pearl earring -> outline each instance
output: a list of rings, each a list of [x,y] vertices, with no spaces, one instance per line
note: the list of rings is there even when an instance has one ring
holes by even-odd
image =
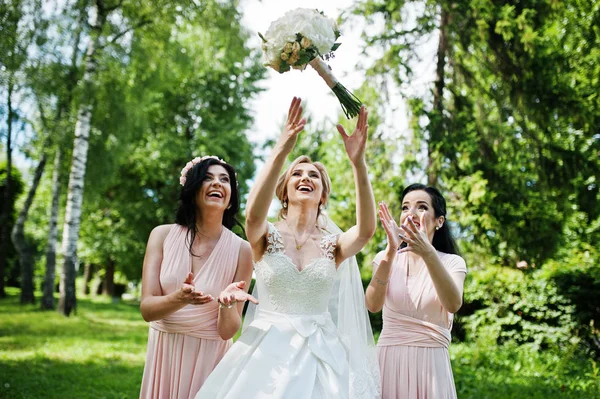
[[[287,209],[288,204],[287,201],[283,201],[282,203],[282,207],[285,209]]]
[[[436,229],[436,231],[440,229],[440,226],[436,226],[435,231]]]

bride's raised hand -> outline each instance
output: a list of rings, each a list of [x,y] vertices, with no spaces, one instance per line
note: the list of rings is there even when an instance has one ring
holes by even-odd
[[[368,118],[368,112],[364,104],[360,109],[357,124],[353,134],[349,136],[342,125],[338,124],[337,128],[343,140],[347,154],[351,162],[355,165],[364,160],[367,139],[368,137],[368,126],[367,122]]]
[[[297,97],[294,97],[290,105],[286,122],[281,135],[278,141],[278,145],[283,151],[288,153],[291,152],[297,140],[298,133],[303,130],[307,119],[301,117],[303,109],[301,103],[301,98]]]

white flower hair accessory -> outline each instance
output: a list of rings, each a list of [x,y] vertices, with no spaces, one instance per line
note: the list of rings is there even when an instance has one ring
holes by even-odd
[[[211,156],[196,157],[187,163],[183,169],[181,170],[180,183],[181,186],[184,186],[186,182],[187,178],[187,174],[192,167],[197,164],[207,159],[211,159],[211,158],[219,161],[225,163],[225,161],[213,155],[209,155]]]

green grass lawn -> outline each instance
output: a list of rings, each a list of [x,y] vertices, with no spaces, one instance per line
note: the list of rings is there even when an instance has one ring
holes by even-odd
[[[56,312],[41,312],[37,306],[19,306],[18,291],[9,289],[9,298],[0,301],[0,398],[75,398],[79,399],[118,398],[138,398],[143,369],[148,327],[141,317],[138,305],[121,302],[116,304],[104,298],[79,298],[76,314],[67,319]],[[453,367],[459,398],[495,399],[518,398],[600,398],[599,366],[590,359],[581,358],[572,353],[557,354],[543,353],[538,354],[515,347],[486,348],[471,344],[457,344],[450,347]]]
[[[138,304],[114,303],[107,299],[79,299],[77,313],[67,318],[55,312],[41,312],[38,305],[20,306],[15,292],[8,291],[16,295],[0,301],[0,398],[138,398],[144,363],[148,326],[140,316]]]
[[[493,347],[485,346],[479,347],[473,344],[453,344],[450,351],[458,398],[501,399],[533,398],[538,399],[568,398],[579,399],[600,399],[600,365],[590,358],[585,358],[573,352],[566,351],[559,354],[551,352],[536,352],[527,348],[513,346]]]

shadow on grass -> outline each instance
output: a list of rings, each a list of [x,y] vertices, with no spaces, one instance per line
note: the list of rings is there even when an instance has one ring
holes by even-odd
[[[5,351],[25,350],[36,352],[42,347],[55,346],[61,348],[77,346],[113,346],[117,350],[122,347],[145,347],[147,340],[148,325],[142,318],[137,304],[123,303],[113,303],[96,299],[79,299],[79,308],[77,313],[69,317],[64,316],[55,311],[42,311],[35,305],[19,306],[18,297],[11,296],[0,301],[0,352]]]
[[[139,303],[120,300],[116,302],[112,302],[109,298],[100,297],[77,298],[77,308],[74,312],[71,317],[91,312],[101,314],[106,317],[117,316],[121,319],[136,321],[143,320],[139,310]],[[5,314],[39,313],[39,314],[58,313],[56,310],[41,310],[40,305],[41,297],[36,295],[36,304],[20,305],[18,295],[10,295],[0,300],[0,313]],[[55,297],[55,305],[57,306],[59,297]]]
[[[0,360],[0,397],[5,399],[22,398],[58,398],[96,399],[105,398],[109,399],[134,398],[138,397],[143,371],[143,364],[129,364],[125,362],[108,359],[82,363],[73,363],[54,360],[41,356],[37,356],[24,361],[8,361]]]

